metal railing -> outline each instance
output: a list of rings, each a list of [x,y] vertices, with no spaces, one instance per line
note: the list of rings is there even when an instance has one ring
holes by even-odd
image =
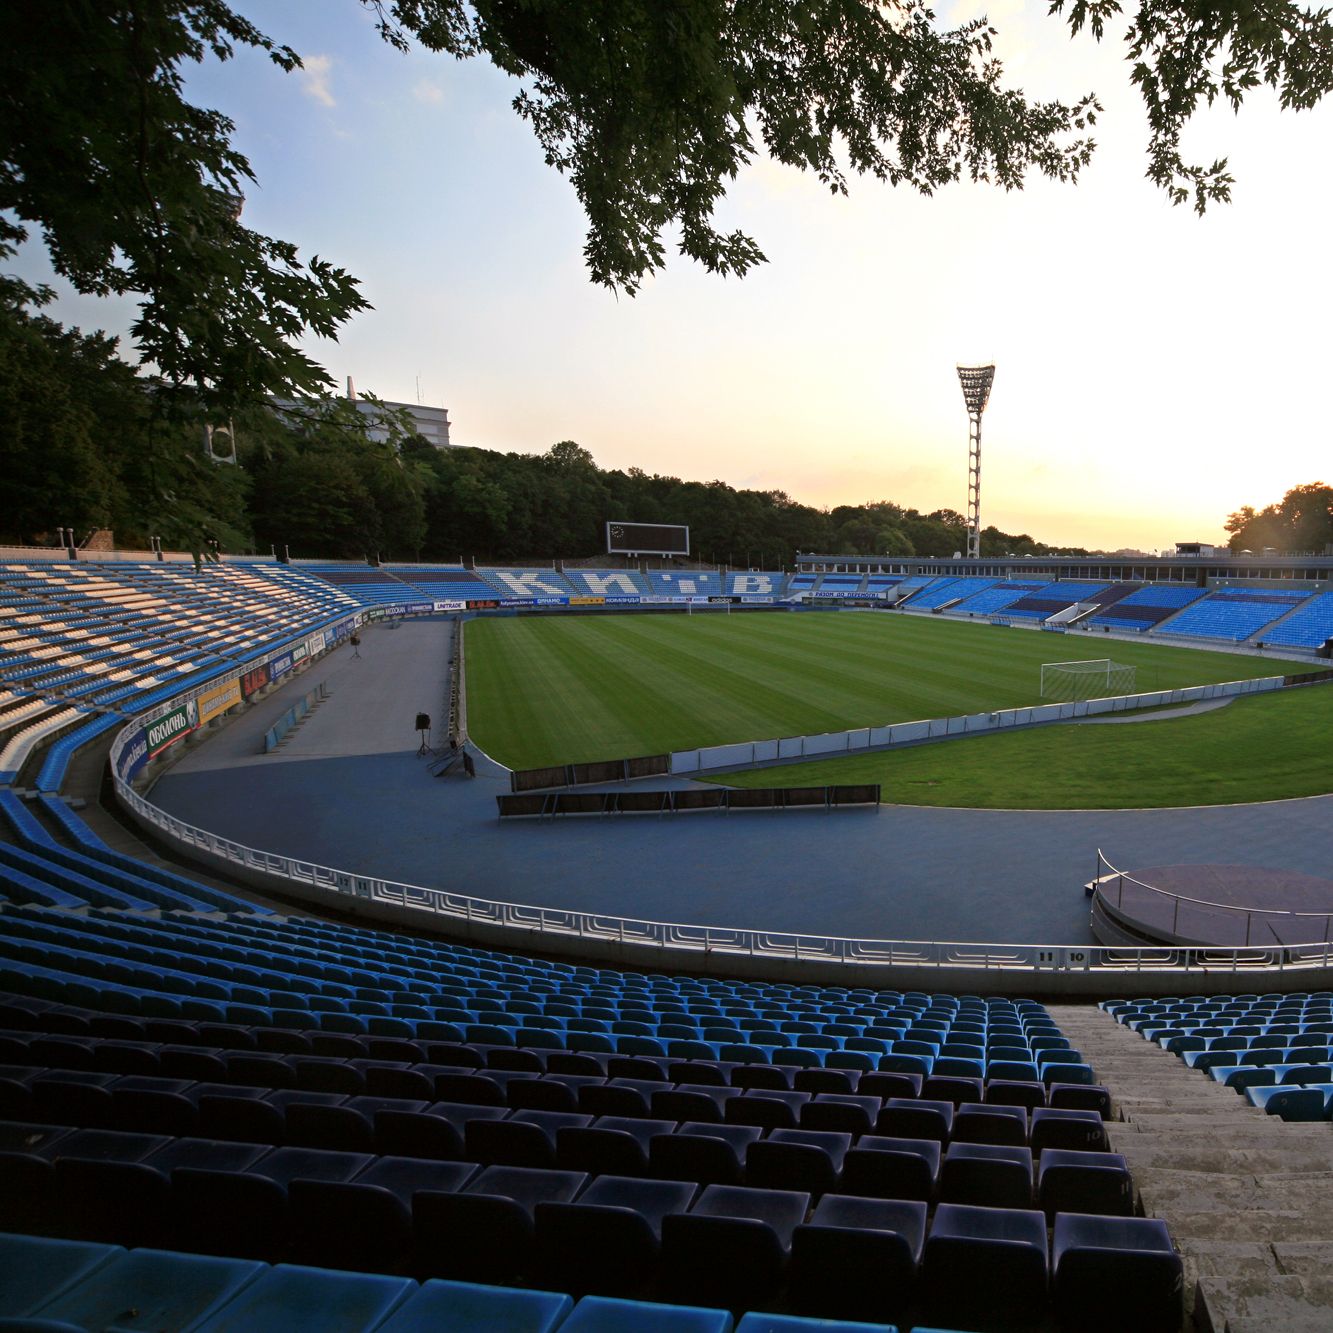
[[[1093,945],[1052,945],[870,939],[657,921],[481,898],[457,892],[363,875],[257,849],[190,824],[158,808],[117,777],[117,793],[127,806],[177,844],[207,853],[240,869],[344,898],[425,912],[438,921],[490,926],[521,933],[526,948],[559,950],[562,942],[601,943],[644,947],[679,955],[681,967],[697,956],[838,964],[853,969],[888,967],[930,970],[959,969],[985,974],[998,971],[1042,973],[1099,970],[1123,976],[1138,973],[1302,971],[1333,967],[1333,945],[1232,948],[1158,947],[1131,948]]]
[[[976,972],[978,981],[998,972],[1040,974],[1100,971],[1108,976],[1204,974],[1310,972],[1333,967],[1333,943],[1240,947],[1163,946],[1131,947],[1078,944],[1018,944],[948,941],[884,940],[657,921],[481,898],[462,893],[368,876],[254,848],[178,819],[150,802],[120,775],[120,750],[149,717],[173,708],[177,699],[145,713],[119,732],[108,754],[115,790],[122,804],[174,842],[205,853],[240,870],[324,893],[337,898],[422,912],[438,921],[493,927],[520,935],[519,947],[557,952],[572,940],[589,945],[639,946],[673,954],[682,968],[701,957],[823,963],[858,970],[890,967],[937,971],[949,969]],[[370,617],[365,608],[351,617],[356,625]],[[1116,872],[1098,851],[1098,864]]]
[[[1159,888],[1115,868],[1098,848],[1097,892],[1108,902],[1112,899],[1107,887],[1108,881],[1115,884],[1114,902],[1117,911],[1123,914],[1125,885],[1151,896],[1149,900],[1169,907],[1171,914],[1170,935],[1179,937],[1182,910],[1201,909],[1197,915],[1218,917],[1229,924],[1244,922],[1244,947],[1249,948],[1256,944],[1254,937],[1255,925],[1266,927],[1273,947],[1292,947],[1283,942],[1272,927],[1279,922],[1319,922],[1318,937],[1300,942],[1304,944],[1317,943],[1327,947],[1333,939],[1333,912],[1310,912],[1237,906],[1199,898]]]

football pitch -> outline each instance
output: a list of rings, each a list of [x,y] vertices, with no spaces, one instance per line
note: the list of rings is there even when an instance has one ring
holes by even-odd
[[[471,738],[492,757],[513,768],[588,761],[986,711],[1040,703],[1040,667],[1043,662],[1108,656],[1137,668],[1136,692],[1278,674],[1283,668],[1255,657],[1113,640],[1094,635],[1059,635],[952,621],[872,613],[708,613],[693,615],[564,616],[476,619],[465,630],[468,724]],[[800,769],[771,769],[764,780],[805,781]]]

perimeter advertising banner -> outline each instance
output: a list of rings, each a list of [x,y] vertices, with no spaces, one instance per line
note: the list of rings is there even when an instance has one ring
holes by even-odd
[[[437,612],[457,612],[466,609],[466,602],[461,600],[438,600],[432,603],[433,610]]]
[[[200,694],[196,699],[199,725],[204,724],[242,702],[241,686],[238,678],[233,678],[224,684],[210,689]]]
[[[198,726],[198,712],[196,702],[192,700],[178,706],[145,727],[148,757],[155,758]]]
[[[595,596],[580,595],[569,597],[568,602],[570,606],[581,605],[604,605],[607,599],[602,596]]]
[[[327,641],[325,633],[321,631],[316,633],[306,640],[306,645],[307,651],[312,658],[326,649]]]
[[[303,642],[294,646],[291,651],[291,660],[293,667],[305,661],[308,655],[308,643]]]
[[[262,665],[248,671],[241,676],[239,683],[243,696],[248,699],[261,690],[267,687],[270,681],[269,669],[267,665]]]
[[[123,745],[117,763],[118,776],[125,781],[130,781],[143,769],[148,759],[147,739],[142,729],[138,729]]]
[[[466,604],[467,610],[498,609],[500,605],[499,599],[468,599]]]
[[[293,655],[290,651],[270,660],[268,665],[269,679],[275,682],[292,670],[294,663]]]

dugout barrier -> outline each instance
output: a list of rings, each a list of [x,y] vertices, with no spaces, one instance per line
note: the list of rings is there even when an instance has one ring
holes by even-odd
[[[536,792],[496,796],[500,818],[546,818],[575,815],[677,814],[705,811],[738,811],[787,809],[828,810],[881,804],[880,784],[843,784],[790,788],[724,788],[669,790],[629,790],[598,792]]]
[[[292,708],[288,709],[266,733],[264,737],[264,753],[270,753],[278,749],[292,729],[307,716],[311,709],[328,696],[327,686],[322,682],[317,688],[307,693]]]

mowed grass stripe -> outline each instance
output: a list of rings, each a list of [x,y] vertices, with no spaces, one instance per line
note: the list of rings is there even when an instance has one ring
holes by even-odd
[[[1065,724],[1014,732],[985,734],[898,750],[721,776],[719,783],[745,787],[879,782],[885,801],[909,805],[1022,809],[1113,809],[1241,803],[1322,795],[1333,791],[1329,739],[1333,732],[1333,685],[1317,685],[1240,699],[1217,711],[1177,718],[1110,724]]]
[[[1139,690],[1273,674],[1273,664],[1255,658],[1085,637],[1002,630],[986,625],[871,614],[709,613],[694,615],[635,615],[477,619],[466,627],[469,731],[486,751],[513,768],[575,762],[1011,707],[1038,701],[1041,662],[1101,653],[1140,666]]]

